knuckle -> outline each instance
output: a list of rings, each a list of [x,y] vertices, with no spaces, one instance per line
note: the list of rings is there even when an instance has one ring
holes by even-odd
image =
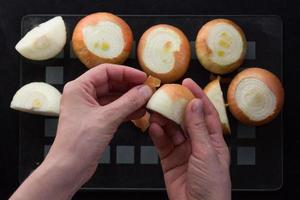
[[[128,95],[125,97],[127,102],[131,102],[130,103],[133,107],[138,109],[141,105],[142,104],[141,99],[137,94],[135,91],[134,93],[133,93],[130,95]]]
[[[206,125],[204,121],[205,120],[191,120],[190,123],[187,124],[187,128],[189,131],[196,132],[202,130],[206,127]]]
[[[76,87],[76,83],[75,85],[74,81],[70,81],[66,83],[63,89],[63,93],[66,94],[71,93]]]

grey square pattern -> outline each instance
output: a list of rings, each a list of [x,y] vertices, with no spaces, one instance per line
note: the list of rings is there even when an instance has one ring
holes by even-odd
[[[238,147],[237,150],[237,164],[240,165],[255,165],[256,163],[256,154],[255,147]]]
[[[70,42],[70,49],[69,47],[70,51],[70,58],[74,59],[78,57],[77,56],[74,51],[72,46],[72,42]]]
[[[58,59],[64,58],[64,51],[63,49],[60,53],[55,56],[55,58],[60,58]]]
[[[256,58],[256,42],[254,41],[248,41],[247,44],[247,50],[246,54],[245,59],[250,60],[255,60]]]
[[[141,164],[158,164],[158,156],[156,150],[154,146],[141,146],[141,150],[140,159]]]
[[[44,156],[45,158],[48,153],[50,149],[51,145],[44,145]]]
[[[134,164],[135,160],[134,159],[134,146],[123,146],[119,145],[121,146],[117,146],[116,151],[117,152],[116,159],[117,164]]]
[[[107,146],[107,147],[104,152],[99,162],[101,164],[109,164],[110,162],[110,146]]]
[[[58,119],[56,118],[52,119],[54,118],[45,118],[45,122],[44,120],[45,125],[44,126],[45,128],[44,133],[45,131],[45,136],[48,137],[55,137],[57,129]]]
[[[45,74],[46,79],[45,81],[50,84],[62,84],[64,83],[63,76],[63,67],[61,66],[47,66],[46,69],[46,76]]]
[[[239,123],[237,127],[237,137],[240,139],[252,139],[256,138],[256,128],[253,126],[247,126]]]

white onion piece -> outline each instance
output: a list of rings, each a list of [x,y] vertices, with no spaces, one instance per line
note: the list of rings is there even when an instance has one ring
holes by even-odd
[[[194,96],[188,89],[181,85],[177,84],[165,84],[156,91],[152,96],[148,102],[146,107],[151,110],[156,112],[173,121],[180,125],[183,123],[185,113],[185,109],[190,100],[191,100],[196,97],[194,97]]]
[[[34,60],[44,60],[52,58],[61,52],[66,42],[66,29],[65,24],[61,16],[57,16],[39,25],[28,32],[17,44],[15,48],[21,55],[29,59]]]
[[[240,34],[232,25],[223,23],[219,23],[221,24],[217,24],[212,27],[208,34],[207,44],[210,49],[211,49],[212,53],[210,59],[214,62],[220,65],[229,65],[237,61],[242,56],[243,52],[243,40]]]
[[[17,91],[12,100],[10,107],[13,109],[25,112],[36,114],[52,116],[59,116],[61,93],[57,89],[50,85],[46,83],[42,82],[33,82],[28,84],[27,84],[22,87]]]
[[[221,82],[217,79],[208,84],[204,89],[204,93],[205,92],[207,96],[215,107],[219,115],[219,117],[223,127],[223,132],[226,133],[230,133],[230,127],[226,111],[226,108],[223,96],[223,93],[221,89],[220,83]]]
[[[273,114],[276,108],[276,98],[273,93],[264,82],[256,78],[249,77],[244,79],[239,82],[235,91],[235,95],[234,96],[238,106],[251,120],[255,121],[259,121],[263,120],[269,116]]]
[[[83,28],[83,38],[86,45],[89,51],[102,58],[109,58],[109,59],[117,57],[123,52],[124,48],[124,40],[122,30],[120,26],[115,23],[108,21],[102,21],[95,25],[88,25]]]
[[[175,62],[175,57],[174,53],[180,50],[180,46],[181,42],[180,36],[174,31],[168,28],[163,27],[159,27],[150,32],[146,40],[144,48],[142,54],[143,59],[146,66],[156,73],[167,73],[173,69]]]

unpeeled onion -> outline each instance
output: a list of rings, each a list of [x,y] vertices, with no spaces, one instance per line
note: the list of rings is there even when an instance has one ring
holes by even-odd
[[[275,118],[278,114],[283,106],[284,98],[284,90],[280,81],[275,75],[268,71],[260,68],[249,68],[236,75],[229,86],[227,96],[228,103],[231,113],[240,121],[245,124],[252,125],[261,125],[269,122]]]
[[[173,26],[165,24],[160,24],[151,27],[143,34],[139,42],[138,47],[137,54],[139,62],[143,70],[149,75],[154,76],[158,78],[164,83],[169,83],[177,80],[183,76],[187,70],[191,56],[189,42],[187,38],[183,32],[179,29]]]
[[[110,13],[100,12],[98,13],[90,14],[79,21],[74,30],[72,38],[72,43],[73,49],[75,53],[82,62],[89,68],[91,68],[103,63],[109,63],[122,64],[128,57],[131,51],[132,46],[133,36],[132,32],[128,24],[124,20],[117,16]]]
[[[195,42],[196,48],[196,53],[199,60],[204,68],[211,72],[218,74],[225,74],[231,72],[237,68],[241,65],[245,57],[247,44],[245,36],[242,29],[236,24],[232,21],[227,19],[215,19],[206,23],[199,31]]]

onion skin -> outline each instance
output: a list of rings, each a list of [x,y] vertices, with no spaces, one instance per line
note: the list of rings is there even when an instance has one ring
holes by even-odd
[[[131,29],[127,23],[122,19],[114,14],[103,12],[98,13],[90,14],[79,21],[74,30],[72,38],[72,46],[74,51],[77,56],[81,61],[83,63],[89,68],[91,68],[103,63],[108,63],[121,64],[125,62],[129,55],[131,51],[132,47],[133,35]],[[85,44],[83,35],[82,31],[85,26],[90,25],[95,25],[102,21],[109,21],[114,23],[118,25],[121,29],[123,34],[124,46],[122,53],[118,56],[111,59],[109,58],[103,58],[96,55],[90,51]]]
[[[145,115],[140,118],[135,120],[131,120],[136,127],[140,128],[142,132],[145,132],[149,126],[150,124],[150,114],[146,111]],[[161,83],[160,79],[158,79],[150,75],[144,83],[144,84],[149,86],[152,90],[154,92],[157,90],[155,89],[159,87]]]
[[[208,22],[204,25],[202,26],[197,35],[195,43],[196,50],[196,54],[198,58],[198,59],[204,68],[205,68],[209,71],[218,74],[224,74],[229,73],[233,71],[239,67],[243,62],[246,54],[247,43],[245,35],[242,29],[236,24],[232,21],[227,19],[215,19]],[[239,59],[233,63],[228,65],[222,66],[214,62],[209,58],[212,53],[211,49],[209,48],[207,44],[207,40],[210,29],[219,23],[228,24],[234,27],[238,32],[241,35],[243,43],[243,50],[241,55]]]
[[[146,30],[143,34],[139,41],[137,49],[137,57],[141,67],[143,71],[149,75],[151,75],[158,78],[163,82],[161,83],[170,83],[175,81],[179,79],[184,75],[188,68],[191,57],[191,55],[189,41],[183,32],[179,29],[173,26],[165,24],[160,24],[153,26]],[[153,71],[145,64],[144,59],[142,55],[143,54],[143,50],[146,44],[146,40],[150,32],[161,27],[169,29],[170,29],[177,33],[180,38],[181,42],[180,46],[180,50],[174,53],[175,61],[174,65],[172,70],[166,73],[157,73]]]
[[[147,107],[150,110],[156,112],[169,119],[180,125],[184,122],[185,111],[186,107],[191,100],[195,98],[195,97],[191,91],[187,88],[179,84],[165,84],[157,90],[152,96],[148,102]]]
[[[135,120],[131,120],[135,126],[139,128],[139,130],[140,128],[142,132],[145,132],[148,128],[150,124],[150,115],[147,111],[144,116],[140,118]]]
[[[284,101],[284,90],[282,85],[280,81],[275,75],[268,71],[264,69],[258,68],[247,68],[249,69],[244,70],[235,76],[228,88],[227,99],[230,111],[235,117],[237,119],[241,122],[247,125],[253,125],[257,126],[265,124],[271,121],[272,120],[278,115],[282,108]],[[239,82],[246,78],[252,78],[254,77],[265,83],[268,88],[272,91],[276,99],[276,106],[274,112],[266,118],[262,120],[258,121],[254,121],[252,120],[239,108],[235,99],[235,92]]]

